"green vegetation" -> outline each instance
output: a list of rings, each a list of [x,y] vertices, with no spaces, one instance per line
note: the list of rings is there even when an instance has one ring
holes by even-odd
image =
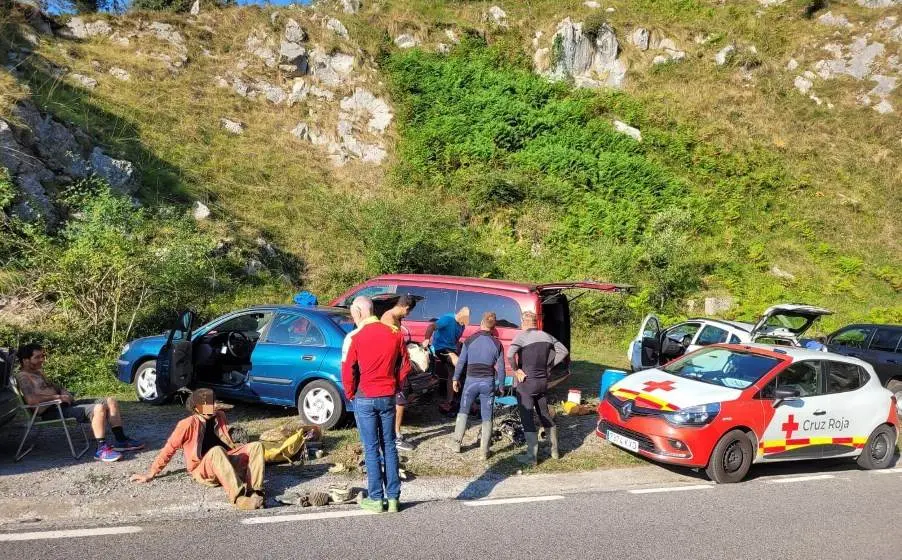
[[[820,330],[859,320],[902,322],[902,277],[898,238],[900,151],[895,121],[842,101],[839,83],[831,111],[796,93],[784,61],[830,39],[831,31],[800,19],[798,1],[766,10],[759,18],[757,2],[719,4],[702,0],[612,0],[613,13],[591,12],[578,0],[542,1],[507,5],[510,27],[494,28],[484,22],[485,2],[393,0],[373,4],[354,16],[335,12],[351,33],[348,41],[308,21],[299,8],[279,8],[280,19],[258,6],[204,12],[205,25],[187,25],[177,16],[155,13],[152,18],[176,25],[189,44],[189,62],[176,73],[149,55],[163,47],[152,38],[132,37],[129,48],[101,38],[75,42],[44,37],[14,74],[0,69],[0,116],[6,119],[12,104],[26,96],[57,119],[80,127],[111,154],[134,162],[140,176],[140,209],[90,180],[64,192],[65,220],[54,233],[4,219],[0,239],[0,293],[34,303],[42,312],[0,328],[0,344],[36,337],[53,344],[55,373],[82,390],[109,389],[113,360],[122,341],[164,329],[177,309],[190,304],[206,318],[247,304],[283,300],[302,287],[327,300],[365,277],[385,272],[433,272],[539,281],[592,278],[636,284],[633,297],[581,297],[576,310],[581,348],[603,344],[617,360],[642,314],[655,309],[668,320],[699,311],[702,297],[730,293],[737,303],[728,316],[748,319],[779,300],[822,304],[837,311]],[[379,65],[365,87],[391,100],[397,118],[386,138],[390,158],[385,165],[332,168],[321,148],[288,134],[300,120],[333,132],[336,118],[302,103],[293,107],[239,97],[229,88],[218,88],[214,76],[230,76],[240,60],[251,61],[246,74],[277,79],[243,48],[251,30],[277,36],[287,16],[302,22],[313,45],[357,55],[355,71],[364,77],[371,62]],[[532,73],[533,35],[542,30],[554,64],[562,47],[550,34],[565,16],[592,30],[606,23],[615,29],[630,65],[625,91],[574,90],[568,83],[550,83]],[[689,53],[684,62],[654,66],[626,45],[625,36],[638,24],[673,38]],[[240,273],[261,236],[278,248],[259,276]],[[8,64],[7,43],[26,44],[0,8],[0,62]],[[96,77],[100,86],[90,91],[52,72],[55,67]],[[399,33],[413,33],[424,42],[422,49],[398,52],[391,43]],[[714,67],[713,55],[728,42],[737,44],[737,55],[727,67]],[[195,199],[211,207],[212,219],[197,224],[185,215]],[[447,55],[433,54],[435,43],[447,42],[446,29],[464,40]],[[8,175],[0,173],[0,209],[15,203]],[[225,115],[247,124],[241,136],[224,133],[218,120]],[[614,119],[641,129],[641,143],[614,130]],[[128,69],[132,80],[117,82],[107,72],[114,66]],[[860,20],[874,22],[876,14],[850,6]],[[162,1],[147,10],[189,5]],[[147,14],[120,16],[129,26]]]

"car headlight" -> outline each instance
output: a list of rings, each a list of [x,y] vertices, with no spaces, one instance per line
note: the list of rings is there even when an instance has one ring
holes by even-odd
[[[713,421],[720,411],[720,403],[713,403],[704,405],[690,407],[673,412],[669,412],[664,415],[665,420],[672,424],[680,426],[703,426]]]
[[[120,353],[120,357],[121,356],[127,353],[130,349],[130,343],[126,343],[122,349]]]

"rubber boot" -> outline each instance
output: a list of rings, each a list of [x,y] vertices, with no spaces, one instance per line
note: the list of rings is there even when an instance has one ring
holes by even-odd
[[[551,457],[556,460],[560,458],[558,443],[558,430],[556,426],[552,426],[549,430],[549,440],[551,448]]]
[[[516,458],[518,462],[533,466],[537,465],[537,458],[538,436],[537,432],[525,432],[524,435],[526,442],[526,450],[525,454],[517,455]]]
[[[488,460],[490,456],[490,450],[492,434],[492,421],[483,421],[481,425],[481,438],[480,443],[481,455],[483,460]]]
[[[456,417],[455,429],[452,438],[452,442],[449,444],[452,451],[459,454],[461,451],[461,445],[464,434],[466,430],[468,417],[466,413],[459,413]]]

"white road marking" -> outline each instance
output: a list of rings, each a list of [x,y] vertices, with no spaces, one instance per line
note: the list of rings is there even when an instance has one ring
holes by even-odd
[[[17,533],[4,533],[0,534],[0,542],[54,539],[87,537],[137,533],[142,531],[142,528],[137,526],[122,526],[118,527],[105,527],[86,529],[63,530]]]
[[[374,512],[360,509],[356,510],[338,511],[302,514],[264,516],[248,518],[241,521],[242,524],[250,525],[313,520],[363,516],[377,514]]]
[[[881,469],[869,471],[873,474],[902,474],[902,467],[896,467],[898,468],[886,469]]]
[[[672,487],[656,488],[649,488],[629,490],[628,492],[632,494],[644,494],[668,492],[676,492],[709,489],[715,488],[713,484],[703,484],[699,485],[689,485]]]
[[[836,476],[829,474],[822,474],[818,475],[813,475],[793,477],[777,478],[764,481],[769,484],[776,484],[820,480],[832,479]]]
[[[549,495],[547,496],[521,497],[517,498],[492,499],[466,500],[463,501],[464,505],[474,507],[496,505],[550,501],[564,499],[564,496],[558,495]]]

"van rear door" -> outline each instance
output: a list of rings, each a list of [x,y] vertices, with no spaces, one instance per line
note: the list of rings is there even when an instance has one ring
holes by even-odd
[[[580,297],[591,290],[609,293],[626,293],[633,287],[628,285],[589,281],[573,282],[565,282],[536,285],[536,291],[539,297],[541,316],[539,320],[540,328],[553,336],[570,350],[571,344],[571,327],[570,302]],[[554,386],[569,375],[569,359],[558,366],[552,373],[552,378],[548,386]],[[569,298],[562,292],[566,290],[580,290],[584,291]]]

